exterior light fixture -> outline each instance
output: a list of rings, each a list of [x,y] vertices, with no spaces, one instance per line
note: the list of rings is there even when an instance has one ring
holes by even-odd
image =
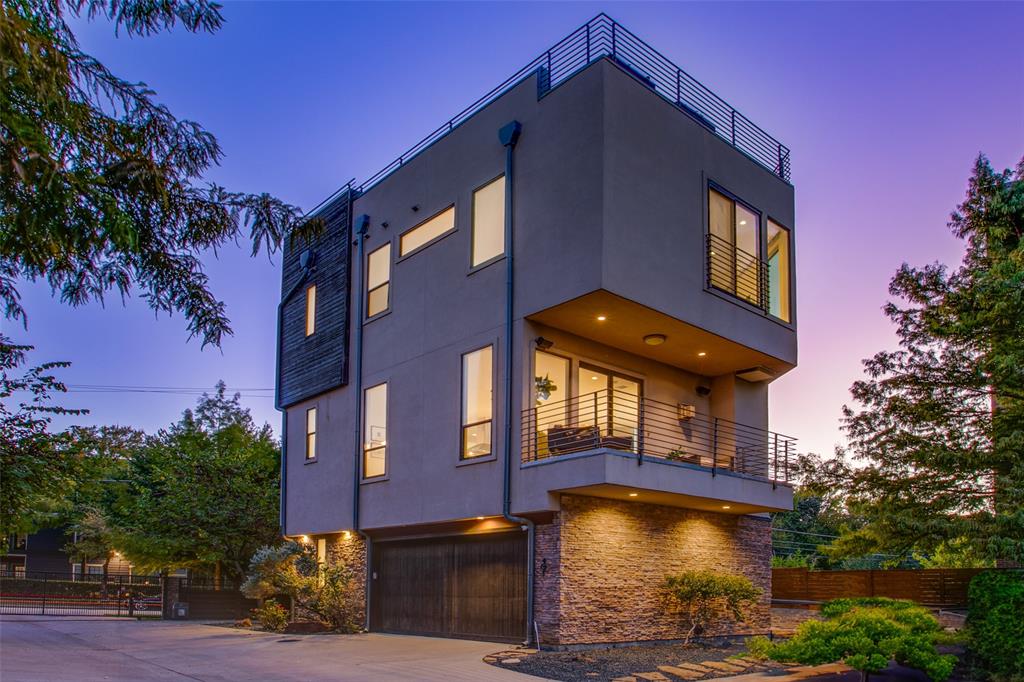
[[[767,368],[758,366],[740,371],[736,373],[737,378],[753,383],[763,382],[774,378],[774,374]]]
[[[702,351],[697,353],[698,357],[704,357],[708,354],[707,353]]]
[[[347,530],[343,531],[342,535],[345,540],[346,538],[346,540],[351,538],[351,532]]]
[[[596,319],[599,321],[603,322],[604,321],[607,319],[606,315],[598,315]]]
[[[543,337],[541,335],[535,339],[535,343],[537,348],[543,350],[547,350],[554,346],[554,342]]]
[[[629,497],[637,497],[638,495],[638,493],[634,492],[628,493]]]
[[[300,541],[304,544],[308,544],[310,543],[310,539],[308,535],[301,535],[300,537]]]
[[[724,505],[723,504],[722,509],[726,510],[731,509],[730,505]]]
[[[747,222],[746,220],[742,220],[738,223],[742,226],[747,224]]]
[[[478,516],[477,515],[476,520],[480,521],[484,520],[485,517],[483,516]]]
[[[643,340],[647,345],[656,346],[663,344],[667,339],[666,335],[657,333],[653,334],[649,334],[643,337]]]

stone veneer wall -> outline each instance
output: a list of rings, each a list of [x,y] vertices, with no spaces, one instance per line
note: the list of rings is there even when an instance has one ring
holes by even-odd
[[[716,513],[582,496],[562,495],[561,508],[552,523],[536,527],[536,549],[535,616],[542,645],[572,645],[680,639],[684,634],[685,619],[660,588],[667,575],[687,569],[710,569],[744,575],[764,591],[760,602],[747,610],[747,623],[736,623],[726,616],[703,635],[765,633],[770,627],[771,553],[770,523],[767,518]]]
[[[353,572],[362,597],[363,607],[360,611],[359,618],[361,622],[365,620],[365,609],[366,562],[366,542],[357,532],[344,532],[326,536],[327,543],[327,561],[328,565],[343,564]]]

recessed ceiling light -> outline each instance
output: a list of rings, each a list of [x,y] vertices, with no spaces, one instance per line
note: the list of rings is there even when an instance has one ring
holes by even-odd
[[[637,497],[638,495],[638,493],[634,492],[628,494],[630,498],[631,497]]]
[[[723,505],[722,508],[727,510],[731,508],[729,505]]]
[[[667,337],[663,334],[659,334],[649,334],[643,337],[644,342],[648,345],[655,346],[661,345],[666,341]]]
[[[604,321],[608,318],[604,315],[598,315],[596,319],[599,321]]]
[[[596,376],[592,376],[591,379],[594,380],[598,380],[598,377]]]
[[[485,517],[483,516],[477,516],[476,519],[479,520],[484,520]]]
[[[698,357],[705,357],[707,353],[702,351],[703,352],[698,352]]]

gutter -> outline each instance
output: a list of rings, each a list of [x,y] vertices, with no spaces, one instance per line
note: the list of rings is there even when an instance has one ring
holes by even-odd
[[[363,343],[363,273],[365,250],[365,241],[370,220],[369,215],[361,214],[353,222],[353,230],[356,235],[357,256],[359,279],[356,285],[356,302],[354,317],[356,321],[354,336],[354,381],[353,390],[355,398],[354,421],[354,452],[352,524],[354,531],[363,539],[366,550],[365,563],[365,615],[364,630],[370,631],[370,603],[372,583],[372,539],[360,527],[361,460],[362,444],[362,430],[361,426],[363,401],[362,351]],[[356,280],[350,277],[350,281]]]
[[[512,454],[513,345],[514,259],[513,241],[514,210],[514,151],[522,131],[522,124],[514,119],[498,131],[499,140],[506,150],[505,175],[505,237],[506,283],[504,395],[504,422],[503,512],[504,518],[521,526],[528,533],[527,544],[527,576],[526,635],[524,645],[529,646],[534,637],[534,581],[535,525],[532,520],[511,514],[511,482]]]

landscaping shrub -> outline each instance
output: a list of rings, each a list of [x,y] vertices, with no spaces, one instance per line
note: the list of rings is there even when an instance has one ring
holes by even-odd
[[[252,610],[253,617],[258,620],[265,630],[276,632],[281,632],[287,627],[289,619],[288,610],[278,603],[273,599],[267,599],[259,606]]]
[[[840,661],[862,673],[862,680],[867,680],[870,674],[882,671],[891,660],[923,671],[932,681],[941,682],[949,677],[956,662],[956,656],[941,655],[936,651],[935,642],[941,632],[941,625],[928,610],[912,602],[883,598],[836,599],[823,605],[821,611],[825,621],[809,620],[800,625],[794,637],[780,642],[772,642],[762,637],[751,640],[748,645],[753,654],[779,661],[815,665]]]
[[[743,608],[759,598],[762,591],[753,585],[750,580],[742,576],[718,573],[710,570],[690,570],[666,578],[664,585],[671,599],[679,603],[684,609],[688,618],[689,628],[683,641],[688,644],[693,635],[704,632],[712,618],[725,612],[739,622],[745,619]]]
[[[967,621],[970,639],[970,649],[983,669],[995,679],[1010,682],[1024,682],[1024,571],[988,571],[980,573],[973,578],[969,587],[969,611]]]

